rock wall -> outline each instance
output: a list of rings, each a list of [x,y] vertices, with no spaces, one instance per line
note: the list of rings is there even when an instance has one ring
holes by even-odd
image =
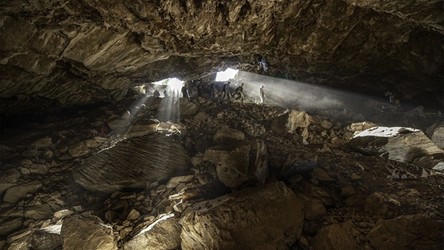
[[[386,2],[372,0],[254,1],[198,1],[194,0],[176,1],[172,0],[162,1],[51,0],[38,2],[18,1],[1,1],[0,10],[0,97],[13,97],[21,94],[50,98],[64,105],[92,103],[120,98],[126,89],[137,82],[150,81],[172,76],[191,77],[232,65],[251,71],[257,71],[259,54],[268,61],[269,70],[265,74],[295,77],[316,82],[326,82],[337,87],[357,89],[363,91],[370,89],[380,93],[388,88],[403,93],[409,98],[440,89],[444,75],[444,49],[442,45],[444,30],[444,7],[442,1]],[[420,84],[427,84],[427,90]]]

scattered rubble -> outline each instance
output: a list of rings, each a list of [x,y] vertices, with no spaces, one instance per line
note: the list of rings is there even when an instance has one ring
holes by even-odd
[[[442,187],[444,183],[442,150],[433,143],[439,143],[439,127],[434,129],[432,141],[418,129],[385,127],[367,121],[354,123],[339,122],[302,111],[244,103],[215,102],[199,99],[179,101],[183,115],[180,120],[159,119],[160,101],[139,109],[137,114],[122,118],[128,108],[122,104],[111,111],[108,107],[96,110],[97,114],[55,122],[25,136],[3,141],[0,150],[2,173],[0,177],[0,194],[3,202],[0,206],[0,248],[21,249],[196,249],[353,249],[359,248],[374,249],[396,248],[439,249],[443,232],[444,202]],[[391,133],[382,138],[376,135],[383,130]]]

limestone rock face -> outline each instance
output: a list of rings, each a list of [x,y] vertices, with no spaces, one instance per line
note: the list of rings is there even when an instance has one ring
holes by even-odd
[[[368,238],[372,246],[378,249],[426,249],[430,250],[435,249],[442,249],[442,233],[444,230],[444,224],[421,215],[405,215],[407,216],[402,216],[392,219],[379,221],[369,233]]]
[[[305,1],[179,1],[171,0],[155,2],[100,1],[76,1],[59,0],[34,2],[20,1],[2,1],[0,11],[1,52],[0,57],[0,97],[13,97],[19,94],[36,95],[58,101],[63,104],[82,104],[119,98],[132,85],[134,80],[147,79],[158,80],[172,74],[183,77],[211,71],[223,66],[222,60],[252,70],[257,69],[257,55],[264,55],[269,63],[269,75],[284,72],[309,78],[315,73],[326,78],[335,79],[346,76],[355,84],[354,79],[369,75],[378,75],[379,83],[371,84],[372,88],[381,90],[394,80],[404,87],[397,88],[414,95],[421,95],[428,88],[408,88],[415,85],[428,84],[431,93],[441,87],[444,50],[441,45],[444,33],[443,7],[441,1],[403,1],[387,2],[372,0],[349,0],[345,1],[327,0],[317,2]]]
[[[398,127],[375,127],[363,131],[357,134],[351,139],[350,144],[352,147],[366,153],[384,155],[382,154],[387,154],[389,159],[404,162],[411,162],[416,158],[426,155],[440,155],[444,154],[444,150],[437,147],[424,133],[417,129]]]
[[[84,164],[73,171],[74,180],[86,189],[93,191],[106,192],[106,193],[115,191],[125,187],[132,188],[139,188],[144,187],[149,182],[154,182],[166,179],[187,169],[189,163],[189,159],[183,146],[169,137],[162,135],[150,135],[148,136],[138,137],[121,142],[114,147],[96,154],[86,159]]]
[[[247,189],[196,205],[193,210],[182,218],[181,223],[183,228],[181,233],[182,249],[287,249],[298,240],[301,232],[304,217],[302,203],[298,200],[293,192],[282,183],[271,183],[260,187]]]
[[[74,215],[64,220],[62,228],[61,233],[63,244],[63,249],[71,250],[78,249],[87,249],[108,250],[112,250],[117,249],[117,244],[114,239],[112,227],[104,224],[98,217],[92,216]]]

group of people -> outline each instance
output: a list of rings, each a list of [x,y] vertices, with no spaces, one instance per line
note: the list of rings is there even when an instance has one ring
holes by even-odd
[[[231,82],[227,82],[223,87],[222,89],[221,98],[222,100],[229,99],[231,95],[235,100],[240,100],[241,103],[243,103],[245,97],[244,90],[244,83],[241,83],[238,87],[234,89],[232,96],[229,92]],[[266,94],[265,96],[265,91],[264,89],[265,87],[262,83],[259,88],[259,104],[264,104],[265,102]]]
[[[219,97],[222,100],[228,100],[232,99],[237,100],[243,103],[245,98],[244,87],[244,83],[240,83],[237,87],[236,85],[229,81],[225,83],[214,83],[210,86],[210,90],[207,89],[208,85],[203,83],[203,86],[198,86],[198,91],[199,95],[205,93],[207,93],[211,98],[215,98]],[[264,105],[266,96],[265,93],[265,85],[260,85],[258,93],[259,95],[259,103]]]
[[[227,99],[228,100],[232,97],[237,100],[240,100],[242,104],[243,103],[245,95],[244,96],[244,91],[243,89],[244,83],[242,83],[237,87],[235,88],[233,93],[231,95],[230,90],[230,86],[231,82],[228,82],[224,84],[222,89],[221,98],[223,100]]]
[[[225,83],[220,82],[211,84],[201,83],[195,86],[197,89],[197,95],[202,96],[209,95],[210,98],[214,98],[218,97],[222,100],[229,100],[233,99],[239,101],[243,103],[245,98],[244,87],[244,83],[240,83],[237,87],[236,85],[229,81]],[[181,97],[190,100],[191,98],[189,88],[195,85],[186,83],[182,86],[179,97]],[[259,103],[264,105],[266,96],[265,94],[264,85],[260,85],[259,90]],[[156,88],[153,92],[153,97],[160,98],[161,95],[159,90]],[[170,97],[169,92],[164,88],[163,93],[163,97]]]

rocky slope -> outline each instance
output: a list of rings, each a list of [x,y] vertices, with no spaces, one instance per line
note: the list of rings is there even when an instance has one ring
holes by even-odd
[[[147,82],[175,76],[187,79],[218,70],[227,66],[232,66],[251,71],[258,71],[258,59],[263,56],[269,65],[266,74],[308,81],[331,86],[381,94],[388,90],[400,92],[406,100],[419,99],[436,103],[442,96],[444,49],[442,45],[444,33],[444,6],[441,0],[396,1],[386,2],[366,0],[259,1],[227,1],[173,0],[161,1],[52,0],[35,2],[23,1],[1,1],[0,6],[0,97],[22,99],[39,98],[53,100],[60,105],[87,104],[121,99],[128,88],[138,82]],[[35,104],[40,99],[32,99]]]
[[[301,111],[254,104],[196,98],[191,101],[184,99],[173,101],[168,98],[142,97],[142,100],[127,99],[112,106],[104,106],[76,112],[64,117],[49,116],[43,121],[26,121],[2,130],[0,191],[2,199],[0,207],[0,249],[149,249],[441,249],[444,230],[444,203],[442,194],[444,150],[439,148],[419,130],[408,129],[376,128],[377,124],[368,122],[352,123],[353,115],[341,122]],[[436,123],[426,131],[439,146],[442,141],[442,124]],[[385,137],[378,137],[380,129],[385,131]],[[177,115],[165,116],[166,110]],[[351,140],[355,133],[365,131]],[[168,151],[169,145],[176,149]]]

